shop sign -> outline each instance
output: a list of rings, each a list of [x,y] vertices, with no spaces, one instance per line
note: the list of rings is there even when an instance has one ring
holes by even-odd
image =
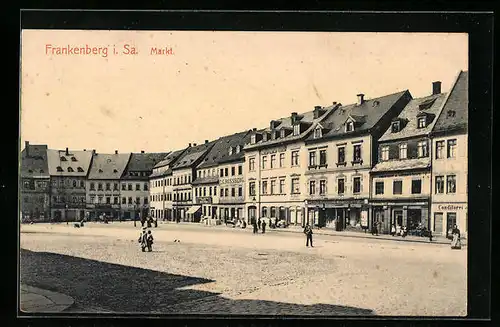
[[[366,210],[362,210],[364,211],[361,211],[361,225],[362,227],[366,227],[367,229],[368,225],[368,212]]]
[[[465,209],[467,208],[463,205],[459,205],[448,204],[444,205],[438,205],[438,210],[444,210],[442,211],[449,210],[464,210],[465,207]]]
[[[240,183],[244,183],[244,179],[243,177],[239,177],[237,178],[230,178],[220,179],[220,184],[225,184]]]
[[[211,204],[212,202],[212,198],[210,197],[198,197],[197,199],[197,203],[200,204]]]
[[[281,146],[283,147],[279,147],[270,149],[264,149],[261,151],[261,155],[265,155],[280,152],[284,152],[288,149],[287,148],[286,146]]]

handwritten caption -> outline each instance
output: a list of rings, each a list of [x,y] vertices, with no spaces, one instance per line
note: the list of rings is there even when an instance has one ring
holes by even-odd
[[[124,55],[129,56],[135,56],[141,53],[138,48],[130,44],[124,44],[120,46],[113,45],[103,46],[92,46],[87,44],[83,45],[63,45],[45,44],[45,54],[49,56],[92,56],[99,56],[106,58],[109,56],[120,56]],[[149,46],[144,52],[149,55],[171,56],[176,54],[171,46]]]

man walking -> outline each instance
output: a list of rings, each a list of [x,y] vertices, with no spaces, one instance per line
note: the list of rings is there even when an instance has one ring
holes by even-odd
[[[304,229],[304,234],[306,234],[306,247],[308,247],[310,242],[311,247],[313,247],[313,241],[312,236],[313,232],[311,227],[308,222]]]
[[[262,222],[262,233],[265,233],[266,223],[266,222],[264,219]]]
[[[256,222],[255,218],[252,218],[252,222],[253,232],[254,234],[258,233],[257,223]]]

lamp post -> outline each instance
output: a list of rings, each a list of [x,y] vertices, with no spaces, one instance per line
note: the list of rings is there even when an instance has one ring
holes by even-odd
[[[304,211],[304,216],[306,216],[302,218],[304,218],[303,221],[302,226],[303,224],[302,228],[303,227],[305,226],[304,221],[305,220],[306,220],[308,224],[309,223],[309,219],[308,206],[308,202],[306,199],[304,202],[305,206]]]
[[[137,216],[136,218],[137,214],[136,210],[137,205],[135,201],[134,200],[133,206],[134,210],[133,215],[134,223],[134,227],[136,227],[136,222],[137,218],[136,220]]]

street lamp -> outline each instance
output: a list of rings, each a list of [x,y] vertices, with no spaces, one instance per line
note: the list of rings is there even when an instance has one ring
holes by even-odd
[[[137,205],[135,201],[134,201],[133,205],[134,209],[133,215],[134,223],[134,227],[136,227],[136,218],[137,212],[136,213],[137,208],[136,210]]]
[[[65,204],[65,217],[67,225],[69,224],[68,217],[68,204]]]

